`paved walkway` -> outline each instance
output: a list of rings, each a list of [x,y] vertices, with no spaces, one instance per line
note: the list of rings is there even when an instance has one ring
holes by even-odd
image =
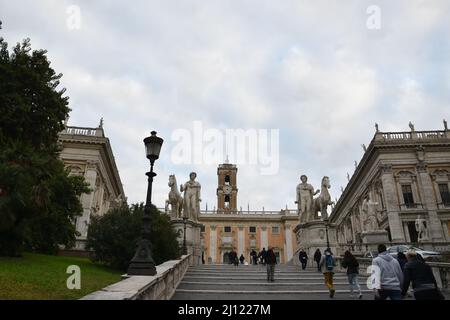
[[[330,300],[328,290],[324,283],[323,274],[312,268],[308,268],[303,272],[300,267],[289,265],[276,265],[275,282],[266,282],[266,266],[258,265],[241,266],[236,267],[232,265],[201,265],[190,267],[177,289],[173,298],[175,300],[238,300],[242,299],[249,300],[312,300]],[[337,300],[350,299],[350,294],[346,273],[336,273],[334,279],[336,293],[333,299]],[[363,291],[363,299],[373,299],[373,292],[366,287],[366,276],[360,276],[360,284]]]

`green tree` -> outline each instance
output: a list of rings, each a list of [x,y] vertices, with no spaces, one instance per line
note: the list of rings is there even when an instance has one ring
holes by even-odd
[[[123,271],[126,271],[129,264],[135,253],[137,245],[141,235],[142,219],[144,208],[143,204],[135,204],[128,207],[125,205],[119,208],[112,209],[103,216],[97,216],[92,218],[89,226],[86,248],[93,250],[92,260],[96,262],[100,262]],[[159,212],[156,207],[152,206],[152,226],[151,230],[152,254],[156,264],[160,264],[168,260],[179,258],[180,253],[177,237],[177,234],[171,224],[168,216]]]
[[[58,244],[69,245],[73,243],[76,234],[73,224],[74,218],[83,212],[78,197],[84,192],[89,192],[87,185],[82,178],[71,177],[58,157],[60,149],[58,142],[58,133],[64,129],[64,121],[69,114],[68,97],[64,96],[65,89],[57,90],[62,74],[56,74],[47,59],[45,50],[32,51],[29,38],[19,43],[9,52],[7,43],[0,36],[0,255],[18,256],[26,245],[39,251],[54,252]]]

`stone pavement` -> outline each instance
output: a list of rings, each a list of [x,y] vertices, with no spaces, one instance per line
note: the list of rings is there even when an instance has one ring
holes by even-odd
[[[178,287],[172,299],[177,300],[281,300],[326,300],[330,299],[328,290],[324,282],[323,274],[312,268],[308,268],[302,272],[301,267],[290,265],[276,265],[275,282],[266,282],[266,267],[261,265],[238,266],[228,265],[201,265],[190,267]],[[336,273],[334,279],[336,292],[334,300],[350,299],[349,287],[345,273]],[[360,275],[360,284],[363,291],[363,299],[373,299],[373,292],[366,287],[367,275]]]

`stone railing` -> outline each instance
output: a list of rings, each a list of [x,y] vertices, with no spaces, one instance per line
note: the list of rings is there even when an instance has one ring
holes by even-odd
[[[174,260],[168,261],[156,267],[157,273],[155,276],[124,276],[124,280],[111,285],[100,290],[92,293],[80,299],[83,300],[167,300],[171,299],[177,287],[184,276],[188,268],[192,263],[192,255],[185,255],[179,260]]]
[[[382,243],[389,247],[399,245],[407,245],[420,248],[426,250],[436,251],[444,255],[446,252],[450,252],[450,242],[445,241],[437,242],[431,242],[431,241],[420,243],[406,243],[403,241],[389,241],[391,242]],[[350,250],[355,256],[362,256],[369,251],[370,247],[377,247],[380,243],[369,244],[361,243],[342,243],[340,242],[337,247],[335,254],[338,255],[343,255],[346,250]]]
[[[417,141],[442,139],[450,138],[447,135],[448,131],[443,131],[439,130],[437,131],[421,131],[399,132],[381,132],[376,135],[375,139],[379,141],[404,141],[413,140]]]
[[[259,210],[238,210],[232,211],[226,215],[239,215],[243,216],[248,215],[281,215],[294,216],[298,216],[298,211],[293,209],[289,209],[287,210],[283,209],[278,211],[270,210],[266,211],[266,210],[257,211]],[[205,216],[209,215],[218,214],[225,214],[224,212],[216,209],[214,210],[200,210],[200,214]],[[160,212],[164,212],[168,214],[170,213],[170,209],[169,207],[167,211],[166,208],[159,207],[158,209]]]
[[[440,288],[445,290],[449,290],[450,272],[450,263],[434,262],[426,262],[431,267],[438,286]],[[368,268],[372,263],[372,259],[368,258],[357,258],[359,265],[361,275],[370,275],[366,273]],[[342,268],[341,264],[343,257],[339,256],[335,257],[336,263],[336,271],[345,273],[346,269]]]
[[[60,133],[65,134],[73,135],[92,136],[103,136],[103,130],[100,128],[96,128],[78,127],[68,126]]]

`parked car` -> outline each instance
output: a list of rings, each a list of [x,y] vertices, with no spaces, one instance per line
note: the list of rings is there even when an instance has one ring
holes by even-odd
[[[363,257],[366,258],[374,259],[375,258],[378,256],[378,251],[367,251],[364,255]]]
[[[388,253],[392,255],[392,256],[396,258],[398,253],[398,252],[402,252],[406,254],[408,250],[412,249],[426,261],[438,261],[442,258],[440,253],[438,252],[426,250],[420,248],[407,245],[398,245],[387,248]]]

